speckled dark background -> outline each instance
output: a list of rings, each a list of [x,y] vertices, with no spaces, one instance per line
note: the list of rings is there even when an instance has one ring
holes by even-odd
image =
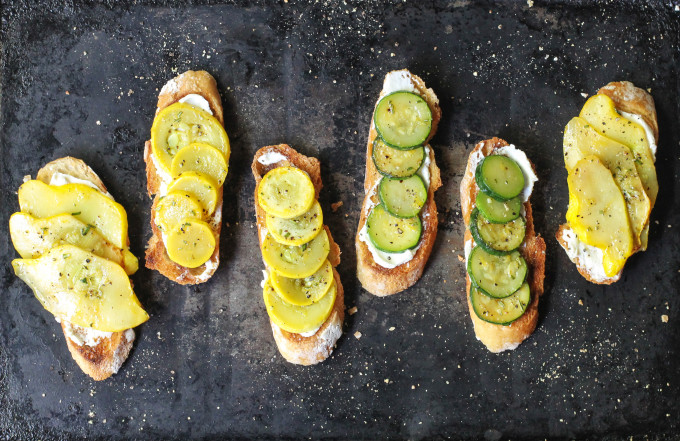
[[[680,428],[680,242],[679,11],[678,2],[469,2],[251,2],[223,5],[134,2],[78,3],[55,1],[3,2],[1,40],[0,195],[0,439],[295,439],[535,439],[540,438],[677,439]],[[218,80],[233,151],[226,185],[221,267],[207,284],[183,288],[144,268],[133,276],[137,294],[152,318],[140,327],[133,352],[118,374],[101,384],[89,380],[72,361],[57,323],[13,273],[9,261],[16,256],[7,233],[7,219],[18,207],[15,192],[23,178],[50,160],[70,154],[89,163],[128,211],[132,250],[141,257],[150,232],[142,150],[151,125],[157,93],[166,80],[189,68],[209,70]],[[661,189],[653,214],[649,251],[630,258],[621,281],[610,287],[593,286],[580,277],[552,236],[566,212],[567,188],[561,153],[562,128],[598,87],[623,78],[649,89],[656,100],[661,136],[657,165]],[[250,161],[257,148],[282,141],[321,160],[325,185],[320,200],[333,234],[344,252],[340,268],[348,307],[357,306],[332,357],[321,365],[305,368],[286,363],[276,349],[261,298],[261,263],[254,223]],[[405,66],[423,77],[439,96],[444,115],[433,143],[444,184],[436,195],[441,230],[424,276],[412,290],[387,298],[375,298],[361,289],[354,275],[354,237],[362,191],[365,143],[370,115],[385,73]],[[475,339],[465,302],[458,186],[470,148],[476,141],[496,135],[522,147],[537,165],[540,179],[533,196],[535,223],[548,244],[546,284],[537,332],[514,352],[492,355]],[[338,200],[345,204],[334,214],[329,205]]]

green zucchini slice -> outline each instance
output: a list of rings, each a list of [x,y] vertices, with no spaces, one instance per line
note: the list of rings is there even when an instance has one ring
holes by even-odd
[[[393,148],[384,143],[380,138],[377,137],[373,145],[372,158],[377,170],[383,175],[394,178],[405,178],[413,175],[418,171],[425,159],[425,149],[421,146],[408,150],[402,150]]]
[[[470,291],[470,298],[473,309],[476,314],[480,319],[490,323],[502,325],[508,325],[523,315],[531,301],[531,292],[528,284],[524,283],[519,289],[509,296],[504,298],[495,298],[487,296],[475,286],[471,286]]]
[[[477,193],[476,205],[479,210],[489,222],[496,223],[505,223],[514,220],[520,216],[522,203],[520,197],[516,197],[505,201],[499,201],[481,192]]]
[[[427,139],[430,133],[432,124],[432,114],[427,102],[420,96],[414,93],[405,91],[398,91],[385,96],[377,104],[374,115],[374,122],[377,132],[387,145],[400,149],[407,149],[422,145]]]
[[[494,255],[487,252],[480,246],[476,246],[471,252],[468,258],[468,266],[467,270],[473,283],[486,295],[497,298],[504,298],[509,296],[519,289],[524,282],[528,271],[526,262],[519,252],[515,251],[509,254],[503,255]]]
[[[488,221],[476,207],[471,214],[470,223],[470,230],[475,242],[490,254],[507,254],[519,248],[524,239],[526,230],[526,223],[523,217],[519,217],[509,222],[501,224]]]
[[[428,195],[427,189],[421,177],[416,175],[406,178],[393,178],[383,177],[378,187],[379,198],[385,209],[391,214],[400,218],[409,218],[418,215],[425,203]]]
[[[366,224],[369,238],[376,248],[381,251],[394,253],[404,251],[416,247],[419,243],[422,232],[422,224],[420,218],[416,216],[404,219],[392,215],[381,205],[377,205],[372,210],[368,217]]]
[[[501,155],[491,155],[484,158],[477,167],[475,175],[476,182],[481,191],[490,196],[500,201],[505,201],[518,196],[523,190],[525,183],[523,172],[517,163],[511,158]]]

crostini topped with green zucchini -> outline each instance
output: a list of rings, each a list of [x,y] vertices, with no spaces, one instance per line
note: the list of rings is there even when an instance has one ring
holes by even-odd
[[[465,176],[461,184],[461,205],[466,226],[465,241],[468,304],[478,338],[494,353],[514,348],[533,332],[536,325],[538,296],[543,292],[545,245],[544,240],[535,234],[529,197],[537,178],[532,165],[524,152],[498,138],[494,138],[478,144],[470,155]]]
[[[387,73],[381,96],[376,105],[369,135],[365,187],[366,192],[356,242],[358,257],[357,274],[365,289],[376,295],[387,295],[402,291],[415,283],[420,276],[431,249],[437,229],[437,215],[433,197],[434,192],[441,184],[432,149],[428,142],[435,132],[441,113],[436,96],[432,90],[426,88],[422,80],[406,70]]]

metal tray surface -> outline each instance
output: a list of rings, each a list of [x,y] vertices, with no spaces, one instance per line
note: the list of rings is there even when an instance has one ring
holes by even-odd
[[[68,2],[64,1],[3,2],[1,39],[0,202],[0,440],[125,439],[602,439],[677,439],[680,428],[680,248],[679,19],[679,2],[560,2],[384,1],[248,2]],[[226,185],[220,269],[207,284],[183,288],[142,267],[132,278],[137,294],[152,318],[139,328],[133,352],[118,374],[103,382],[93,382],[73,363],[57,323],[13,272],[9,261],[17,256],[6,231],[10,214],[18,210],[16,191],[25,175],[33,175],[48,161],[67,155],[83,158],[100,175],[112,194],[128,209],[132,251],[141,257],[151,230],[142,151],[151,126],[158,90],[168,79],[187,69],[208,69],[218,80],[233,151]],[[579,275],[553,237],[567,209],[566,175],[561,153],[563,127],[596,89],[613,80],[629,80],[649,90],[656,101],[660,131],[657,167],[661,189],[652,217],[649,251],[632,256],[619,283],[606,287],[589,284]],[[261,295],[261,256],[257,244],[250,163],[258,147],[284,142],[321,160],[324,185],[320,200],[328,223],[343,252],[340,268],[348,308],[356,307],[331,358],[318,366],[302,367],[286,363],[276,350]],[[404,67],[423,77],[440,98],[443,116],[433,145],[444,183],[436,195],[440,233],[422,279],[405,293],[381,299],[364,292],[355,278],[354,238],[363,192],[365,145],[371,115],[385,72]],[[458,189],[469,151],[477,141],[498,135],[528,152],[540,178],[532,198],[536,227],[547,242],[546,294],[541,299],[538,329],[524,344],[510,353],[491,354],[475,339],[464,294],[463,233]],[[329,205],[344,202],[336,213]]]

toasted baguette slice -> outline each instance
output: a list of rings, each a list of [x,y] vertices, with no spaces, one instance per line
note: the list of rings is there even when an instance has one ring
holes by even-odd
[[[218,188],[218,201],[216,210],[207,222],[211,227],[217,244],[211,258],[204,264],[196,268],[187,268],[176,263],[169,258],[162,239],[162,235],[155,222],[156,206],[165,187],[172,181],[171,177],[156,165],[157,161],[153,153],[150,140],[145,142],[144,159],[146,164],[147,188],[150,197],[156,196],[153,203],[150,222],[153,234],[148,243],[146,253],[146,267],[158,271],[168,278],[182,285],[203,283],[213,275],[219,264],[219,242],[222,219],[222,203],[223,187]],[[163,86],[159,95],[156,113],[190,94],[197,94],[203,96],[208,102],[213,115],[223,124],[223,110],[220,97],[215,79],[208,73],[204,71],[187,71],[172,79]]]
[[[342,333],[342,326],[344,319],[344,291],[336,268],[340,261],[340,250],[337,244],[333,239],[328,227],[324,225],[330,244],[328,259],[333,267],[333,271],[337,292],[335,301],[330,316],[313,335],[306,337],[302,335],[285,331],[270,320],[274,338],[280,352],[286,360],[292,363],[304,365],[311,365],[319,363],[329,357]],[[259,204],[257,189],[262,178],[269,171],[280,166],[294,166],[306,172],[314,185],[317,199],[322,186],[320,163],[317,159],[302,155],[287,145],[281,144],[261,148],[256,152],[251,166],[253,175],[256,181],[254,197],[259,241],[261,249],[263,241],[267,234],[265,219],[266,214]],[[259,160],[264,154],[273,154],[277,162]]]
[[[433,193],[442,185],[439,169],[436,164],[433,149],[428,144],[430,161],[429,170],[430,181],[427,200],[420,214],[423,228],[419,247],[411,260],[393,268],[387,268],[376,263],[366,243],[360,240],[360,234],[366,223],[371,207],[378,204],[377,185],[382,177],[372,160],[373,144],[378,135],[372,117],[367,144],[365,182],[364,181],[365,197],[363,203],[355,241],[357,257],[357,276],[364,289],[377,296],[385,296],[398,293],[414,285],[420,279],[433,247],[438,229],[438,215]],[[426,143],[434,136],[441,117],[439,101],[432,89],[428,89],[422,79],[406,70],[402,70],[388,73],[378,100],[390,92],[388,82],[389,75],[399,75],[411,84],[415,91],[427,102],[432,114],[432,128]]]
[[[649,93],[630,82],[624,81],[622,82],[612,82],[598,90],[597,94],[604,94],[611,98],[617,110],[638,115],[644,120],[651,130],[655,143],[658,143],[658,125],[657,116],[653,99]],[[623,270],[611,277],[606,276],[602,268],[596,268],[588,262],[580,259],[577,254],[571,250],[573,246],[568,240],[569,237],[577,237],[569,225],[569,223],[561,224],[556,233],[556,239],[567,253],[570,259],[576,266],[579,273],[591,283],[607,285],[617,282],[621,277]],[[641,247],[638,251],[644,251]],[[593,252],[597,252],[596,248]]]
[[[96,381],[101,381],[116,373],[129,354],[135,337],[135,332],[131,329],[120,332],[104,333],[81,327],[66,321],[62,320],[61,325],[70,353],[82,370]],[[40,169],[37,175],[37,179],[49,184],[54,174],[58,172],[91,182],[104,194],[109,194],[106,188],[96,173],[81,160],[71,157],[64,157],[51,162]]]
[[[538,309],[539,297],[544,293],[543,285],[545,273],[545,252],[546,248],[544,240],[535,232],[531,205],[528,201],[523,204],[525,210],[526,226],[526,233],[524,241],[520,248],[520,252],[526,261],[529,268],[527,278],[531,291],[532,299],[524,314],[509,325],[498,325],[481,320],[473,310],[469,295],[471,280],[466,271],[466,294],[470,315],[473,323],[476,336],[490,351],[495,353],[514,349],[534,331],[538,320]],[[493,138],[478,143],[469,156],[465,173],[460,185],[461,204],[462,212],[466,229],[464,239],[466,254],[466,260],[474,242],[469,229],[470,218],[479,190],[475,181],[475,171],[480,158],[493,154],[496,149],[508,145],[507,141],[497,138]]]

